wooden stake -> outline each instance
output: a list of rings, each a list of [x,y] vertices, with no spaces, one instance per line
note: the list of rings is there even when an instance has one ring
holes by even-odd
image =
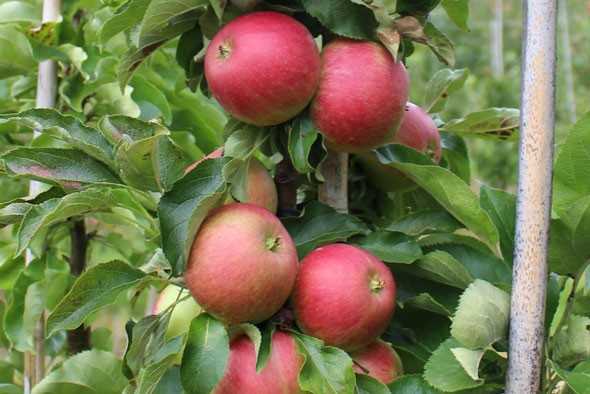
[[[334,151],[329,149],[327,156],[321,167],[321,172],[325,180],[320,186],[319,191],[319,200],[324,203],[332,207],[338,211],[344,213],[348,212],[348,154]]]

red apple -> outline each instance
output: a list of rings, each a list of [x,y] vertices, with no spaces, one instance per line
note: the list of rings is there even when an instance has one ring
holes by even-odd
[[[314,250],[303,259],[297,277],[292,298],[296,321],[301,330],[308,334],[323,340],[328,345],[337,346],[349,351],[357,350],[372,342],[385,331],[393,314],[395,303],[396,286],[392,273],[379,259],[361,248],[344,244],[332,244]]]
[[[368,375],[387,385],[395,380],[403,374],[403,369],[401,360],[391,345],[381,340],[377,340],[365,348],[351,354],[354,362],[353,368],[356,373]]]
[[[395,61],[389,52],[381,45],[375,42],[338,39],[326,46],[322,53],[322,71],[318,91],[311,107],[313,120],[316,126],[326,138],[329,145],[335,150],[354,152],[365,151],[384,144],[392,139],[400,124],[408,97],[409,78],[403,63]]]
[[[251,203],[265,208],[274,213],[276,213],[278,206],[278,194],[272,177],[264,166],[257,160],[257,159],[252,158],[249,165],[246,185],[247,191],[247,198],[245,202]],[[185,174],[193,170],[200,163],[208,159],[218,158],[223,156],[223,148],[219,148],[197,161],[186,168]]]
[[[440,134],[436,125],[430,116],[420,107],[412,103],[408,102],[406,106],[405,113],[399,129],[391,142],[401,144],[430,155],[435,162],[439,162],[442,154],[441,141]],[[409,190],[416,187],[415,183],[408,178],[399,171],[391,167],[381,164],[373,152],[363,152],[358,154],[361,163],[370,182],[379,189],[386,192],[391,192]]]
[[[256,205],[244,203],[232,203],[218,208],[211,213],[201,226],[193,243],[185,275],[187,286],[199,305],[213,315],[229,324],[245,322],[260,322],[270,317],[277,312],[287,299],[293,287],[298,267],[297,253],[292,239],[278,218],[267,210]]]
[[[441,141],[440,134],[436,125],[428,113],[418,106],[408,101],[405,110],[405,114],[399,129],[392,141],[407,146],[424,153],[430,154],[435,162],[440,161],[442,152],[441,147]]]
[[[307,106],[315,92],[318,84],[320,69],[320,58],[318,49],[310,33],[305,26],[289,16],[275,12],[253,12],[239,17],[224,26],[214,37],[208,47],[205,58],[205,73],[209,88],[213,95],[225,110],[241,121],[260,126],[275,125],[286,121],[295,116]]]
[[[168,326],[165,334],[165,338],[169,339],[188,332],[190,324],[194,317],[200,314],[201,310],[200,306],[197,304],[193,298],[188,298],[178,303],[177,303],[172,312]],[[183,298],[190,293],[186,290],[176,285],[169,285],[160,293],[152,309],[152,314],[160,314],[179,299]]]
[[[299,371],[304,361],[303,357],[298,353],[295,341],[290,335],[284,332],[278,331],[273,334],[271,346],[271,354],[265,367],[257,374],[256,369],[256,357],[254,345],[248,336],[242,335],[232,341],[230,345],[230,355],[224,376],[213,391],[214,394],[302,394],[298,382]]]

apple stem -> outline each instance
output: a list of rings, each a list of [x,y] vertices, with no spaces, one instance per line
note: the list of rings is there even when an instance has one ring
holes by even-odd
[[[276,236],[277,237],[271,237],[267,238],[265,242],[267,250],[274,252],[276,251],[280,244],[280,237]]]
[[[370,284],[371,291],[375,292],[376,293],[380,292],[385,286],[385,282],[381,279],[376,277],[371,279]]]

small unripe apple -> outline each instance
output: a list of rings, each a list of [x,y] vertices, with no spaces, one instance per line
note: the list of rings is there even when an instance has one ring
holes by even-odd
[[[355,152],[365,151],[387,143],[392,139],[400,124],[408,97],[409,78],[403,63],[395,61],[389,52],[381,45],[375,42],[338,39],[325,46],[322,53],[322,69],[318,91],[312,103],[311,112],[314,123],[333,149],[342,151]]]
[[[420,107],[408,101],[405,110],[405,114],[399,129],[391,142],[401,144],[427,154],[436,162],[440,161],[442,154],[441,141],[440,134],[436,125],[430,116]],[[365,173],[372,184],[381,191],[390,192],[409,190],[415,188],[416,184],[396,169],[380,163],[376,156],[373,152],[362,152],[357,155],[362,165],[365,169]]]
[[[265,208],[274,213],[276,213],[278,206],[278,193],[273,179],[268,171],[256,158],[252,158],[249,165],[246,184],[246,195],[247,197],[245,202],[254,204]],[[202,162],[208,159],[218,158],[223,156],[223,148],[219,148],[197,161],[186,168],[185,174],[191,171]]]
[[[214,394],[303,394],[298,383],[299,372],[304,361],[303,357],[298,353],[295,341],[291,335],[281,331],[276,331],[273,335],[271,345],[271,353],[266,365],[258,374],[256,370],[256,354],[254,345],[248,336],[242,335],[233,340],[230,345],[230,355],[224,376],[213,391]]]
[[[223,27],[214,37],[208,47],[205,58],[205,74],[210,91],[223,108],[234,117],[244,122],[259,126],[275,125],[287,121],[303,110],[310,101],[316,90],[319,81],[320,65],[319,51],[310,33],[305,26],[290,16],[275,12],[266,11],[246,14],[235,19]]]
[[[366,347],[351,354],[354,362],[353,368],[356,373],[368,375],[387,385],[395,380],[403,374],[403,369],[401,360],[395,350],[387,343],[379,339]]]
[[[331,244],[314,250],[302,260],[293,292],[292,299],[296,321],[299,327],[303,332],[323,340],[326,344],[343,348],[349,352],[362,348],[375,340],[385,331],[393,314],[395,303],[396,288],[393,276],[388,267],[376,257],[359,247],[343,244]]]
[[[298,258],[294,243],[288,232],[277,217],[267,210],[256,205],[243,203],[232,203],[215,209],[202,224],[192,245],[185,276],[187,286],[199,304],[207,311],[219,319],[229,324],[248,322],[260,322],[270,317],[277,312],[287,299],[293,287],[298,267]]]
[[[200,307],[191,296],[177,303],[171,314],[169,324],[165,335],[166,339],[170,339],[179,335],[187,333],[193,318],[199,315],[201,311]],[[190,295],[188,291],[176,285],[169,285],[159,294],[157,299],[153,306],[152,314],[160,314],[178,300]]]

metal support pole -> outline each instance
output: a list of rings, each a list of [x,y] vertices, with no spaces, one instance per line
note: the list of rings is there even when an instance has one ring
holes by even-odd
[[[493,76],[497,78],[501,77],[504,73],[503,44],[503,0],[493,0],[493,18],[491,22],[491,63]]]
[[[30,394],[33,387],[44,377],[45,371],[44,330],[45,317],[44,313],[36,324],[34,332],[34,352],[26,352],[24,355],[24,376],[23,378],[24,394]],[[36,106],[39,108],[51,108],[55,106],[57,89],[57,63],[51,59],[40,62],[38,70],[38,77],[36,97]],[[43,22],[51,22],[59,20],[60,6],[60,0],[44,0],[43,5]],[[31,180],[29,187],[29,195],[37,195],[40,188],[40,183]],[[27,250],[26,257],[26,265],[30,264],[34,256]],[[35,138],[39,133],[35,132]]]
[[[558,18],[560,32],[563,66],[562,68],[565,80],[565,89],[568,120],[572,123],[576,123],[576,106],[572,57],[571,41],[569,31],[568,5],[566,0],[559,1]]]
[[[524,0],[524,39],[523,43],[519,172],[517,207],[517,213],[511,307],[509,354],[506,394],[529,394],[538,393],[540,385],[544,331],[544,321],[547,275],[547,249],[551,202],[553,149],[555,118],[556,11],[557,7],[556,0]]]
[[[325,180],[319,187],[319,200],[340,212],[346,213],[348,210],[348,154],[334,151],[328,149],[328,154],[321,167],[321,172]]]

